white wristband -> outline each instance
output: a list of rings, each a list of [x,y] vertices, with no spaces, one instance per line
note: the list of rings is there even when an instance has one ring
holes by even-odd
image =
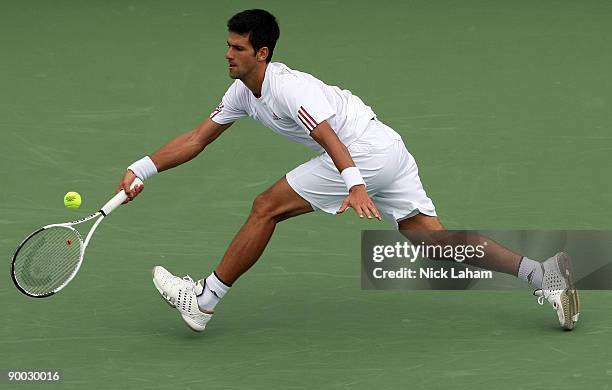
[[[366,184],[361,175],[357,167],[349,167],[344,169],[341,173],[341,175],[346,184],[347,190],[351,191],[350,190],[353,186],[358,185],[364,185]]]
[[[139,178],[143,181],[152,176],[158,173],[157,169],[155,165],[149,156],[145,156],[145,157],[131,164],[127,169],[132,171]]]

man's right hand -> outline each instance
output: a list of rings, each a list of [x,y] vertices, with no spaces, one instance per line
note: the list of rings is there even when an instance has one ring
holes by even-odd
[[[130,187],[133,182],[136,178],[136,176],[131,170],[127,170],[127,171],[117,189],[117,193],[123,189],[128,197],[123,204],[125,204],[132,200],[144,189],[144,185],[137,185],[131,190]]]

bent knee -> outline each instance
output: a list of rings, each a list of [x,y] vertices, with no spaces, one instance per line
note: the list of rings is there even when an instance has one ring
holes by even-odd
[[[256,196],[253,202],[251,212],[252,217],[260,218],[275,219],[279,218],[282,213],[281,206],[277,200],[272,196],[266,192],[264,192]]]

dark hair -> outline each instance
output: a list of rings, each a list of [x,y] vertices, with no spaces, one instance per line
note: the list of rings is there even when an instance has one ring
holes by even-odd
[[[265,62],[270,63],[276,43],[280,35],[280,30],[276,19],[270,12],[260,9],[252,9],[243,11],[231,17],[227,22],[228,31],[240,34],[245,34],[249,33],[249,40],[256,52],[263,47],[267,47],[270,52]]]

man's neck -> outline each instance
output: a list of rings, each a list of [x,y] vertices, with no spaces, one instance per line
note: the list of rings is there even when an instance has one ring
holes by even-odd
[[[262,89],[266,71],[268,65],[266,62],[265,66],[257,67],[251,75],[242,81],[253,94],[257,98],[261,98]]]

